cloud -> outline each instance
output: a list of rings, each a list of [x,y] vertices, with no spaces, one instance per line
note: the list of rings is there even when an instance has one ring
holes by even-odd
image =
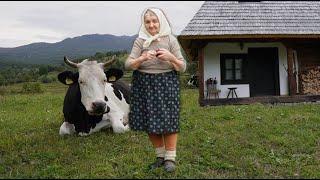
[[[130,35],[137,34],[140,26],[140,16],[144,9],[148,7],[158,7],[163,9],[172,25],[174,34],[179,34],[195,14],[203,3],[200,1],[141,1],[137,2],[127,1],[119,1],[77,2],[73,1],[67,2],[58,2],[0,2],[0,14],[1,20],[0,39],[7,38],[7,40],[0,43],[0,47],[11,47],[24,45],[17,42],[55,42],[60,41],[68,37],[73,37],[88,34],[97,34]],[[15,39],[10,43],[10,39]]]

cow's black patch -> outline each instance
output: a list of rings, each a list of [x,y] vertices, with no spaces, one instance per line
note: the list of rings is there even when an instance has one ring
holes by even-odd
[[[122,97],[119,89],[115,88],[114,85],[112,85],[114,93],[119,100],[122,100]]]
[[[130,104],[130,101],[131,91],[128,85],[122,81],[120,80],[117,81],[113,83],[112,82],[112,86],[114,90],[115,95],[121,100],[122,99],[121,94],[122,93],[126,102],[126,103]]]
[[[104,101],[108,101],[108,99],[106,95],[104,99],[106,100]]]
[[[107,107],[107,111],[104,113],[109,113],[110,111],[110,109],[108,105]]]

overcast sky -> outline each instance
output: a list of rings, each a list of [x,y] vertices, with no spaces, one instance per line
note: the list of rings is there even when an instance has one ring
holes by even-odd
[[[179,34],[192,18],[202,5],[204,1],[119,1],[93,1],[87,2],[83,1],[49,2],[39,2],[35,1],[23,2],[0,1],[0,47],[15,47],[36,42],[57,42],[69,37],[74,37],[89,34],[100,34],[127,35],[132,35],[137,34],[141,23],[141,14],[146,7],[158,7],[164,10],[171,24],[174,33]]]

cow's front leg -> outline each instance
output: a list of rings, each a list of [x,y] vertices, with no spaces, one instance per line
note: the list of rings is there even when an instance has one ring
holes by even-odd
[[[59,133],[61,136],[66,135],[70,135],[74,133],[75,131],[75,126],[72,124],[68,122],[63,122],[63,123],[60,128]]]
[[[91,129],[89,133],[89,134],[100,131],[102,129],[106,127],[109,127],[110,125],[110,121],[108,120],[101,120],[100,122],[96,124],[95,128]]]
[[[109,113],[108,116],[109,114],[111,125],[112,127],[114,132],[117,133],[123,133],[127,131],[128,131],[128,127],[123,125],[123,115],[124,117],[123,113]]]

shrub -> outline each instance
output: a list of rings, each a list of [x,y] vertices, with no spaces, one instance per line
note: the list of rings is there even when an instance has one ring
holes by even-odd
[[[5,86],[1,86],[0,84],[0,95],[5,95],[7,92],[7,88],[6,90]]]
[[[53,80],[46,75],[41,76],[39,78],[40,82],[45,83],[51,83],[52,81]]]
[[[38,78],[38,82],[39,81],[43,83],[51,83],[56,81],[57,79],[56,74],[50,74],[46,75],[43,75]]]
[[[55,74],[50,74],[52,75],[48,75],[48,78],[52,81],[50,82],[55,82],[59,79],[57,79],[57,75]]]
[[[40,93],[44,92],[42,88],[40,83],[36,82],[36,83],[27,82],[29,83],[25,83],[23,84],[21,92],[24,93]]]
[[[184,75],[180,75],[179,78],[180,84],[180,88],[188,88],[187,83],[189,79],[189,78],[188,74],[182,74]]]

